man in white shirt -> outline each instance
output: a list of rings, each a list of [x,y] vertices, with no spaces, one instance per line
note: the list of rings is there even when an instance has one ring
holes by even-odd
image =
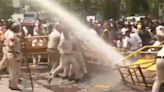
[[[60,39],[61,34],[60,34],[59,30],[62,30],[58,28],[58,30],[57,30],[54,28],[52,32],[49,34],[48,38],[49,38],[47,46],[49,48],[47,49],[48,55],[48,61],[50,64],[52,68],[50,72],[51,75],[52,71],[54,71],[54,70],[57,66],[60,60],[60,55],[58,50],[58,46]]]
[[[123,48],[128,48],[128,44],[131,51],[134,51],[138,49],[142,46],[142,41],[140,37],[138,37],[140,36],[135,33],[129,32],[131,31],[126,31],[125,37],[123,39]]]

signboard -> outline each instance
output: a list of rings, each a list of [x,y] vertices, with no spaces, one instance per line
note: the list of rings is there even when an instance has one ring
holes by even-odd
[[[20,2],[20,0],[13,0],[13,7],[16,8],[20,8],[21,7]]]

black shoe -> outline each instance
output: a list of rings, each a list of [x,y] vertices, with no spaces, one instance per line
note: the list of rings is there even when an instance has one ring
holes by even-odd
[[[20,78],[18,81],[19,85],[22,81]]]
[[[23,90],[19,88],[15,88],[9,87],[9,89],[18,91],[22,91]]]

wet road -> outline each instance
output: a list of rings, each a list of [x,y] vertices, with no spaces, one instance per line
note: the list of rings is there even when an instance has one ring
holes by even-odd
[[[109,67],[98,65],[88,64],[89,74],[90,75],[85,76],[84,80],[78,83],[74,83],[73,81],[69,81],[65,79],[64,80],[60,78],[55,78],[53,79],[51,84],[48,84],[47,82],[49,75],[48,76],[49,69],[47,65],[43,65],[36,68],[32,68],[32,74],[34,86],[35,89],[34,92],[146,92],[144,91],[140,91],[132,89],[124,85],[121,81],[121,79],[118,73],[117,72],[113,72],[113,70]],[[23,80],[21,84],[22,86],[23,84],[23,92],[32,92],[30,82],[27,73],[24,73],[28,70],[25,68],[23,74]],[[4,74],[2,80],[4,81],[0,81],[0,89],[4,89],[1,87],[7,86],[7,77],[4,78]],[[3,91],[4,92],[15,92],[17,91],[12,91],[8,89],[8,91]],[[7,90],[7,88],[5,89],[6,90]]]

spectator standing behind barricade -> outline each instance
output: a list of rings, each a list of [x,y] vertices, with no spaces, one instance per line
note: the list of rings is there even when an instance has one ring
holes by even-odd
[[[43,35],[47,35],[49,33],[48,30],[48,22],[47,24],[45,20],[42,25],[42,33]]]
[[[28,30],[26,26],[24,26],[23,25],[22,30],[24,34],[24,36],[28,36]]]
[[[142,26],[143,25],[139,26],[138,25],[139,35],[142,41],[142,46],[151,45],[151,36],[149,32],[148,33],[148,29],[146,29],[144,25]]]
[[[33,35],[36,36],[40,36],[41,35],[41,31],[39,27],[39,24],[37,23],[35,23],[35,27],[33,29]]]
[[[39,38],[35,38],[32,42],[32,46],[38,48],[36,47],[40,47],[44,45],[44,44],[43,40]],[[34,55],[32,56],[33,58],[33,65],[36,66],[38,65],[41,60],[41,55]]]

